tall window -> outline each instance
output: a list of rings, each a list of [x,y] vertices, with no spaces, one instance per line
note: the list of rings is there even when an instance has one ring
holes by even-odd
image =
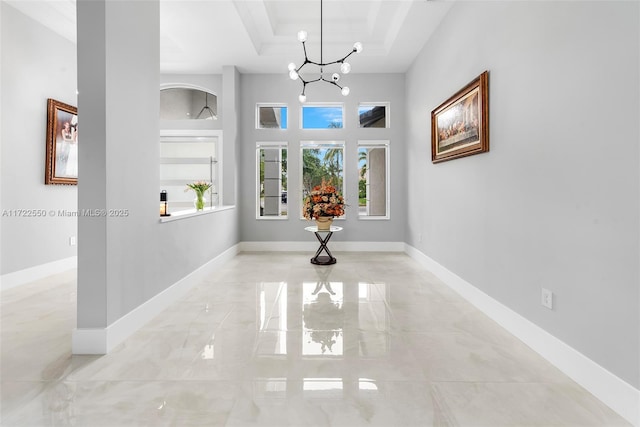
[[[334,141],[330,142],[301,142],[301,149],[301,204],[302,207],[304,198],[309,194],[314,187],[321,184],[323,180],[335,186],[342,195],[344,195],[344,172],[343,168],[344,160],[344,147],[345,145],[343,141]]]
[[[301,115],[301,129],[340,129],[344,127],[344,109],[342,105],[338,104],[315,104],[317,105],[308,104],[301,107],[302,114]]]
[[[389,141],[358,141],[359,196],[358,209],[360,219],[389,219],[390,198],[389,189],[389,157],[388,153]]]
[[[279,143],[258,143],[256,151],[257,171],[257,218],[286,218],[288,214],[287,173],[287,145],[285,142]]]

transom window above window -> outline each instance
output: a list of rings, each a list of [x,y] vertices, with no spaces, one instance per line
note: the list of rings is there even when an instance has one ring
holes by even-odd
[[[358,112],[359,120],[359,128],[390,128],[389,111],[389,103],[366,103],[364,102],[359,104]]]
[[[301,129],[340,129],[344,127],[344,109],[342,104],[309,104],[301,106]]]
[[[284,104],[257,104],[256,113],[256,129],[287,129],[288,123],[288,107]]]

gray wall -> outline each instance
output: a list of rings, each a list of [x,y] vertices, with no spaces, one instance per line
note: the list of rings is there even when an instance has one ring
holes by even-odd
[[[1,1],[1,90],[1,152],[0,183],[1,205],[4,210],[23,209],[66,210],[75,211],[77,207],[77,186],[44,185],[46,144],[47,98],[52,98],[65,103],[76,106],[76,52],[75,45]],[[0,251],[0,275],[47,263],[76,255],[76,246],[69,246],[69,237],[76,236],[77,219],[53,216],[48,213],[46,217],[1,217],[2,237]]]
[[[79,222],[78,296],[78,328],[104,328],[145,302],[238,242],[236,211],[231,210],[160,224],[158,215],[159,143],[159,6],[157,1],[135,2],[96,1],[78,2],[78,42],[79,120],[86,123],[83,148],[80,152],[79,203],[80,209],[127,209],[130,215],[123,217],[80,217]],[[224,165],[234,170],[235,164]],[[235,141],[224,141],[233,145]]]
[[[538,325],[637,388],[639,382],[639,247],[639,4],[635,2],[457,2],[407,73],[407,127],[408,205],[407,242],[475,286]],[[435,165],[430,162],[430,111],[483,71],[489,70],[491,152]],[[541,286],[556,293],[553,312],[540,305]]]
[[[338,89],[320,84],[309,86],[307,90],[307,103],[320,102],[339,102],[345,105],[345,124],[343,129],[300,130],[300,105],[298,98],[302,84],[290,80],[287,73],[277,74],[264,75],[250,74],[241,76],[241,115],[240,190],[241,206],[240,217],[242,241],[309,241],[310,237],[303,229],[310,223],[301,219],[300,182],[300,141],[323,141],[332,140],[345,141],[345,174],[347,211],[345,220],[334,221],[334,225],[345,226],[344,231],[335,235],[332,239],[348,241],[378,241],[403,242],[406,199],[405,184],[405,117],[404,74],[350,74],[343,79],[352,91],[349,96],[343,97]],[[390,140],[391,220],[359,220],[357,212],[358,199],[357,140]],[[256,205],[256,162],[255,153],[256,143],[265,141],[288,141],[288,201],[289,215],[287,220],[259,220],[255,219]],[[358,128],[358,102],[390,102],[391,127],[387,129]],[[256,103],[287,103],[289,113],[287,130],[271,129],[256,129]],[[357,58],[352,62],[353,68],[357,68]]]

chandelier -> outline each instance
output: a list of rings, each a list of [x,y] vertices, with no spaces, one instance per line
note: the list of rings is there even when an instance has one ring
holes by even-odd
[[[324,74],[324,68],[331,65],[340,64],[340,72],[347,75],[351,69],[351,65],[344,61],[354,53],[360,53],[363,49],[362,43],[358,42],[354,43],[352,50],[342,58],[329,62],[323,62],[323,1],[320,1],[320,62],[311,61],[308,56],[306,48],[307,32],[303,30],[299,31],[297,35],[298,40],[302,43],[304,54],[304,61],[300,67],[296,67],[295,63],[288,64],[289,75],[292,80],[300,80],[302,83],[302,91],[298,98],[301,103],[306,102],[306,96],[305,92],[308,84],[319,82],[325,82],[335,86],[340,89],[343,96],[347,96],[350,91],[349,87],[337,84],[341,77],[340,73],[334,72],[328,80]],[[307,65],[319,68],[319,77],[307,80],[301,73],[302,69]]]

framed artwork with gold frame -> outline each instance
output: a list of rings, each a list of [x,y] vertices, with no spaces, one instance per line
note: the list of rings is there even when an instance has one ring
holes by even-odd
[[[432,111],[431,116],[431,132],[432,162],[436,163],[489,151],[489,124],[488,101],[488,72],[485,71]]]
[[[48,99],[47,104],[47,125],[45,179],[45,184],[77,185],[78,171],[78,123],[77,108],[53,99]]]

